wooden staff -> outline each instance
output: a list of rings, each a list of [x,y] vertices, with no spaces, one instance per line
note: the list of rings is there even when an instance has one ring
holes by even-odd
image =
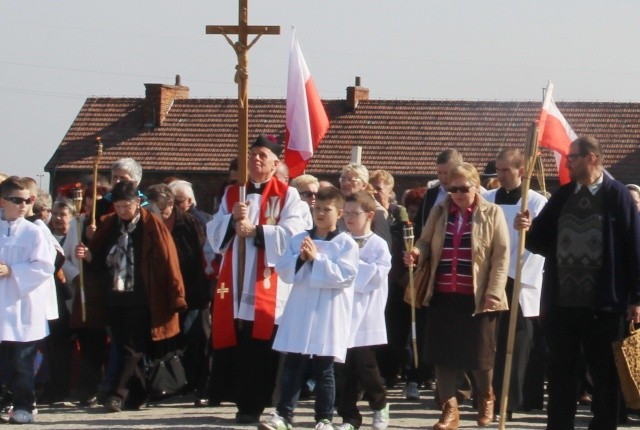
[[[78,239],[79,243],[81,241],[82,233],[82,221],[80,212],[82,208],[82,189],[78,183],[74,191],[74,202],[76,210],[76,223]],[[81,305],[82,318],[82,322],[86,322],[86,304],[84,287],[83,264],[82,259],[79,263],[79,282]]]
[[[414,364],[415,368],[418,368],[418,356],[417,341],[416,326],[415,289],[413,271],[413,265],[409,265],[409,286],[411,302],[411,330]],[[414,230],[411,222],[407,221],[403,229],[403,234],[405,245],[405,250],[410,253],[414,246]]]
[[[516,328],[516,323],[519,305],[519,298],[521,290],[521,283],[522,269],[524,256],[526,232],[523,230],[519,230],[518,235],[518,249],[516,269],[512,299],[511,301],[509,327],[507,341],[507,345],[500,403],[500,418],[499,429],[504,429],[506,424],[509,388]],[[538,156],[538,129],[535,122],[528,127],[524,154],[525,166],[525,173],[522,185],[521,212],[528,211],[528,201],[527,197],[532,177]]]
[[[92,228],[96,226],[96,216],[97,190],[98,170],[99,164],[102,156],[103,148],[100,136],[96,137],[96,155],[94,159],[93,168],[93,200],[92,205],[91,224]]]

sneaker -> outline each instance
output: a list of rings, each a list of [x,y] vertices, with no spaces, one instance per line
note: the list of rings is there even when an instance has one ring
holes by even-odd
[[[373,430],[384,430],[388,427],[389,423],[389,404],[388,401],[383,409],[377,411],[373,411],[373,421],[372,426]]]
[[[105,401],[104,406],[105,410],[108,412],[121,412],[122,410],[122,402],[120,398],[116,396],[111,396]]]
[[[9,422],[13,424],[26,424],[34,422],[33,413],[23,410],[14,410],[9,418]]]
[[[293,426],[289,423],[285,421],[285,419],[280,416],[276,413],[273,413],[271,417],[268,420],[260,422],[258,426],[258,430],[292,430]]]
[[[317,430],[334,430],[334,428],[331,422],[327,419],[324,419],[319,422],[316,425],[314,429]]]
[[[348,423],[345,423],[335,426],[334,427],[335,430],[356,430],[354,426],[352,424]]]
[[[405,387],[404,390],[404,395],[406,400],[419,400],[420,398],[420,393],[418,388],[418,384],[415,382],[408,382]]]
[[[12,414],[13,410],[13,406],[11,405],[5,405],[0,411],[0,422],[7,423],[8,423]]]

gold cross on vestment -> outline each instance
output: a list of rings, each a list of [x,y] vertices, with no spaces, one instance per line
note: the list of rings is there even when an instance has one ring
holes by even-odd
[[[216,290],[216,293],[220,295],[220,299],[224,299],[225,293],[229,293],[229,289],[225,287],[225,283],[222,283],[220,287]]]

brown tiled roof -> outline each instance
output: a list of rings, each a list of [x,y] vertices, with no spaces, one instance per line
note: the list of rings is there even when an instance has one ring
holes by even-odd
[[[514,146],[523,147],[527,126],[538,117],[541,102],[460,101],[361,100],[355,111],[348,110],[345,100],[329,100],[324,102],[332,126],[306,170],[317,175],[335,172],[350,160],[351,146],[358,145],[363,147],[362,161],[370,170],[385,169],[397,176],[426,176],[435,173],[435,158],[442,149],[449,147],[458,149],[467,160],[482,170],[501,148]],[[145,171],[206,173],[211,172],[226,172],[229,160],[236,155],[237,117],[237,101],[232,99],[192,99],[176,100],[161,126],[154,128],[145,128],[142,110],[144,98],[89,98],[85,103],[60,145],[46,166],[47,171],[91,170],[96,136],[101,137],[105,150],[101,167],[110,166],[114,160],[124,157],[132,157],[141,162]],[[640,178],[640,103],[557,102],[559,108],[578,135],[594,135],[602,142],[605,154],[605,167],[617,178],[624,182],[637,182]],[[285,99],[255,99],[250,102],[250,141],[260,132],[284,135]],[[555,172],[552,155],[546,150],[543,156],[548,176]]]

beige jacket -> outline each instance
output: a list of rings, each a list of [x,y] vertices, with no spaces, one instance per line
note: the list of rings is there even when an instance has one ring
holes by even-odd
[[[500,207],[487,201],[478,194],[477,204],[473,212],[472,221],[472,267],[475,302],[475,313],[485,312],[484,303],[485,295],[489,294],[500,299],[500,304],[495,311],[501,311],[508,310],[508,302],[505,291],[509,268],[510,244],[509,232],[505,217]],[[423,285],[416,285],[418,298],[424,297],[422,304],[427,307],[434,293],[436,273],[442,250],[451,200],[448,196],[443,202],[432,209],[420,237],[414,245],[420,250],[418,269],[425,265],[429,272],[428,281]]]

